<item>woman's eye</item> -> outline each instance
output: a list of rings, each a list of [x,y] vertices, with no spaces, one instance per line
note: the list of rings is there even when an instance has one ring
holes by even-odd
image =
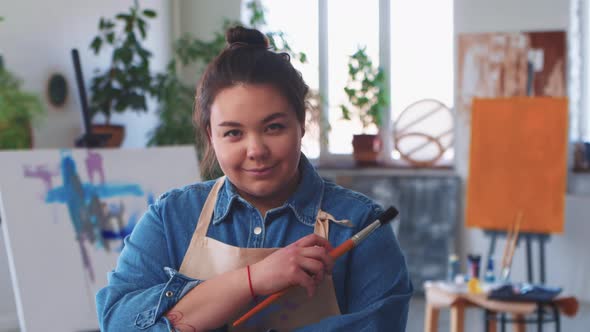
[[[242,133],[238,130],[230,130],[226,132],[225,132],[223,136],[226,137],[236,137],[240,135]]]
[[[279,123],[272,123],[274,124],[270,124],[267,128],[267,131],[274,132],[279,131],[285,128],[285,126]]]

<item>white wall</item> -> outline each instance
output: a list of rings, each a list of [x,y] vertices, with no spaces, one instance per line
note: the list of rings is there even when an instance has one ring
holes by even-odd
[[[205,40],[211,40],[214,34],[222,29],[225,18],[234,21],[240,21],[241,4],[242,0],[218,0],[214,1],[206,0],[176,0],[173,7],[174,23],[174,33],[176,38],[186,34],[190,35],[193,37]],[[182,69],[180,77],[187,83],[193,84],[197,82],[199,78],[200,69],[196,66],[191,66]]]
[[[553,30],[567,30],[569,25],[569,0],[522,0],[518,1],[508,0],[455,0],[454,18],[456,35],[463,33],[512,31]],[[566,220],[564,234],[554,235],[546,246],[547,270],[547,283],[564,287],[565,291],[576,295],[584,301],[590,301],[590,263],[584,253],[590,252],[590,244],[587,239],[590,229],[590,196],[575,196],[569,195],[566,199]],[[466,120],[459,116],[457,123],[457,138],[456,142],[457,170],[462,177],[468,180],[468,171],[469,127]],[[462,254],[471,253],[487,254],[489,239],[479,230],[462,230]],[[520,246],[516,253],[513,264],[513,280],[526,280],[524,247]],[[497,242],[496,253],[496,263],[501,256],[505,241]],[[536,249],[532,252],[536,256]]]
[[[133,0],[113,0],[91,1],[60,0],[46,1],[24,0],[14,1],[2,0],[0,15],[4,17],[4,21],[0,23],[0,54],[3,55],[5,66],[23,80],[24,88],[41,96],[47,110],[47,115],[40,127],[35,129],[35,148],[49,148],[72,147],[75,139],[82,133],[80,105],[73,66],[70,53],[72,48],[77,48],[80,52],[82,67],[87,89],[94,69],[108,65],[108,58],[105,53],[100,57],[95,56],[88,46],[97,32],[98,21],[100,16],[111,17],[116,13],[127,9],[133,4]],[[158,16],[150,26],[146,43],[146,47],[154,52],[152,67],[153,71],[162,71],[170,58],[171,50],[171,4],[166,1],[150,1],[145,3],[157,12]],[[17,327],[16,311],[10,280],[4,242],[0,233],[0,331]],[[126,114],[113,117],[112,122],[126,124],[127,135],[122,147],[145,147],[146,133],[157,123],[152,103],[149,114]],[[51,73],[62,73],[66,78],[68,85],[68,98],[65,105],[60,109],[50,107],[45,96],[46,83]]]

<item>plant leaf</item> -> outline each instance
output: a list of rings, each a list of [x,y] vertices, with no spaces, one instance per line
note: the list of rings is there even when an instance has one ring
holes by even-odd
[[[114,41],[115,36],[114,32],[111,32],[107,34],[106,37],[107,42],[112,45]]]
[[[131,15],[125,14],[117,14],[115,17],[116,19],[124,21],[129,21],[127,20],[131,19]]]
[[[102,40],[99,36],[95,37],[91,43],[90,48],[95,52],[93,53],[98,54],[100,50],[102,44]]]
[[[158,15],[157,14],[154,10],[149,9],[145,9],[144,11],[143,9],[143,15],[150,18],[154,18]]]
[[[350,115],[350,111],[346,106],[342,105],[341,106],[342,114],[342,118],[346,120],[351,120]]]
[[[299,61],[302,63],[307,63],[307,57],[306,53],[302,52],[300,52],[299,55]]]
[[[144,20],[138,19],[137,23],[138,23],[137,25],[140,32],[141,38],[144,39],[146,38],[146,32],[145,27],[146,25]]]

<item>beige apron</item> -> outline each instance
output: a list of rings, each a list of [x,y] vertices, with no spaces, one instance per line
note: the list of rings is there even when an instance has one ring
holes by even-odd
[[[225,272],[241,268],[256,263],[280,248],[242,248],[229,245],[206,236],[213,213],[219,190],[223,184],[226,177],[222,177],[216,182],[206,200],[199,218],[198,223],[180,269],[180,273],[196,279],[207,280]],[[283,332],[314,323],[329,316],[340,315],[340,312],[331,276],[326,276],[323,282],[319,285],[313,298],[308,298],[305,289],[301,287],[294,287],[287,294],[253,317],[242,325],[232,329],[232,331],[265,331],[272,328]],[[328,239],[329,223],[330,215],[320,210],[316,219],[314,233]]]

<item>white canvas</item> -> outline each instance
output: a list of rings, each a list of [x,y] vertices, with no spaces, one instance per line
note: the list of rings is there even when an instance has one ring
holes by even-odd
[[[59,150],[43,150],[12,152],[0,152],[0,215],[16,302],[20,328],[24,332],[51,331],[89,331],[98,329],[94,298],[96,291],[105,285],[107,273],[113,269],[122,245],[122,239],[147,209],[148,203],[167,190],[199,181],[199,173],[194,146],[178,147],[141,149]]]

